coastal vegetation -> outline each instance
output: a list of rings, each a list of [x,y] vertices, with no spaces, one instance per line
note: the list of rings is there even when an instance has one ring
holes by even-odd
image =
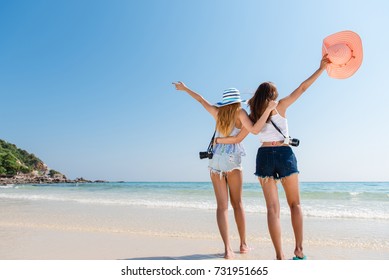
[[[15,144],[9,143],[4,140],[0,139],[0,183],[11,183],[46,182],[62,182],[67,180],[65,176],[56,170],[50,169],[48,167],[43,161],[33,154],[17,147]]]
[[[0,139],[0,176],[13,176],[21,174],[29,174],[34,173],[38,175],[42,175],[49,171],[44,162],[34,155],[24,150],[19,148],[15,145]],[[53,174],[54,172],[50,172]]]
[[[19,148],[15,145],[4,140],[0,139],[0,185],[15,184],[35,184],[58,183],[87,183],[92,181],[82,178],[77,178],[73,180],[69,180],[60,172],[49,168],[43,161],[33,154]],[[97,180],[93,182],[105,182],[102,180]]]

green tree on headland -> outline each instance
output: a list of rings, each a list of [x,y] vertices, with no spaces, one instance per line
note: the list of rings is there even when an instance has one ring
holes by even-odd
[[[43,161],[38,158],[33,154],[31,154],[24,150],[20,149],[15,145],[0,139],[0,176],[14,176],[18,174],[26,174],[30,173],[34,171],[42,172],[46,172],[47,168]]]

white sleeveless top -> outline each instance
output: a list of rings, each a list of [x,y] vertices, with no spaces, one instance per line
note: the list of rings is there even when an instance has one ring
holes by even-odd
[[[284,138],[282,134],[275,128],[273,124],[269,121],[270,122],[266,123],[258,135],[259,135],[259,138],[260,142],[284,141]],[[289,136],[287,119],[283,117],[279,114],[277,110],[276,109],[277,114],[270,116],[270,120],[274,122],[277,126],[288,139]]]

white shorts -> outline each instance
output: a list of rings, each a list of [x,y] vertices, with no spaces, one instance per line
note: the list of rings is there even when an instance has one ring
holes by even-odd
[[[224,153],[222,154],[214,154],[212,159],[209,160],[209,168],[211,172],[220,174],[223,173],[229,172],[235,170],[235,169],[242,170],[241,158],[241,154],[230,154]]]

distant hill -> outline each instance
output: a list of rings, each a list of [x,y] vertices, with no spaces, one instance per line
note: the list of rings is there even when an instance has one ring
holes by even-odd
[[[41,160],[33,154],[19,148],[15,145],[0,139],[0,185],[17,184],[40,184],[63,183],[88,183],[93,182],[82,177],[71,180],[67,179],[65,175],[55,170],[51,169]],[[95,180],[94,183],[104,183],[104,180]]]
[[[0,139],[0,176],[6,177],[10,177],[18,175],[28,175],[43,176],[47,175],[52,177],[56,174],[61,174],[60,172],[53,170],[49,170],[47,166],[44,162],[34,155],[24,150],[20,149],[15,145]]]
[[[82,177],[71,180],[67,179],[66,176],[59,172],[49,168],[45,163],[33,154],[18,148],[15,144],[9,143],[0,139],[0,185],[15,184],[40,184],[63,183],[88,183],[93,181],[85,179]],[[102,180],[97,180],[95,182],[106,182]]]

